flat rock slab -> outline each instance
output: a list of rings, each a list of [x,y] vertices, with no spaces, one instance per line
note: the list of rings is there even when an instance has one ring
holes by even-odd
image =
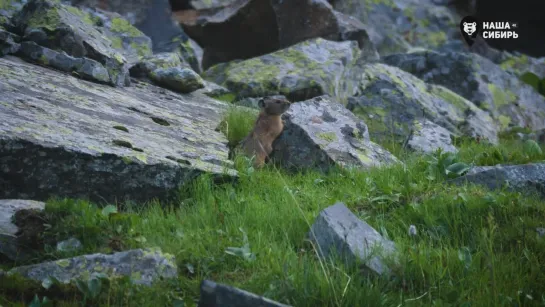
[[[135,249],[116,253],[108,255],[104,254],[93,254],[81,256],[14,268],[8,271],[8,275],[17,274],[30,279],[40,282],[46,281],[50,278],[54,278],[63,283],[67,284],[77,280],[92,277],[97,274],[104,274],[107,278],[124,277],[130,277],[133,283],[143,285],[150,286],[153,282],[159,278],[177,278],[177,268],[173,256],[168,254],[163,253],[159,250]]]
[[[201,294],[198,306],[201,307],[228,307],[232,306],[241,307],[289,307],[289,305],[285,305],[266,298],[240,289],[225,285],[216,283],[209,280],[204,280],[201,284]]]
[[[500,165],[496,166],[474,167],[464,176],[451,180],[452,183],[459,184],[470,183],[485,186],[492,190],[497,189],[501,189],[508,181],[508,189],[513,191],[528,192],[536,192],[540,194],[545,198],[545,163],[536,163],[534,164],[515,165],[503,166]]]
[[[371,167],[398,162],[398,159],[389,152],[378,145],[370,141],[369,134],[366,124],[355,116],[342,105],[333,98],[328,96],[321,96],[305,101],[292,103],[287,112],[282,115],[285,125],[282,133],[273,144],[272,160],[289,169],[299,169],[314,168],[325,170],[334,165],[345,167]]]
[[[0,63],[0,184],[3,188],[0,192],[0,197],[45,200],[52,196],[84,198],[100,202],[112,202],[119,200],[149,201],[153,198],[165,199],[169,191],[205,172],[224,178],[236,176],[228,157],[227,141],[224,135],[214,130],[222,117],[227,106],[202,94],[181,95],[143,82],[127,88],[115,88],[86,81],[12,58],[1,58]]]
[[[16,212],[20,210],[27,209],[43,210],[45,207],[45,203],[31,200],[13,199],[0,199],[0,253],[12,260],[24,259],[26,253],[17,243],[17,239],[16,235],[19,229],[14,223],[12,219]]]
[[[311,241],[315,243],[322,257],[338,256],[347,263],[354,264],[357,260],[362,261],[370,271],[379,274],[389,274],[390,270],[383,261],[383,257],[394,256],[396,250],[394,242],[384,239],[376,230],[353,214],[343,203],[337,203],[322,211],[316,219],[308,235]]]

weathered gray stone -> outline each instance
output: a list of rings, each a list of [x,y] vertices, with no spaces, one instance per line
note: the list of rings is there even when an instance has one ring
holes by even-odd
[[[21,36],[24,41],[32,41],[41,46],[58,51],[63,51],[74,58],[87,58],[97,61],[107,69],[111,85],[118,86],[130,85],[127,61],[124,56],[112,47],[112,41],[96,29],[92,19],[83,12],[76,8],[64,5],[59,2],[48,0],[33,0],[25,5],[13,18],[15,24]]]
[[[143,82],[127,88],[116,88],[89,82],[38,66],[29,64],[12,57],[0,58],[0,187],[0,198],[30,198],[38,200],[45,200],[54,195],[62,197],[87,198],[99,202],[114,202],[128,199],[144,202],[153,198],[166,199],[171,190],[206,171],[220,178],[237,176],[228,157],[227,141],[224,135],[214,130],[225,112],[227,105],[200,94],[180,95]]]
[[[88,58],[75,58],[66,54],[65,52],[59,52],[40,46],[33,42],[29,41],[26,41],[21,43],[17,54],[40,64],[54,68],[65,72],[69,72],[81,78],[99,83],[110,83],[110,78],[108,70],[103,65],[98,62]]]
[[[71,252],[79,250],[83,247],[81,242],[77,239],[75,238],[71,238],[57,243],[56,248],[57,252]]]
[[[458,150],[452,144],[451,135],[453,134],[443,127],[439,126],[428,120],[415,120],[412,127],[409,137],[406,144],[408,149],[428,153],[432,153],[439,149],[440,149],[444,152],[451,152],[456,153]]]
[[[539,228],[536,228],[536,231],[539,237],[545,237],[545,228],[541,227],[537,227]]]
[[[246,307],[287,307],[290,305],[285,305],[269,299],[240,289],[225,285],[216,283],[209,280],[205,280],[201,283],[200,292],[200,299],[198,305],[200,307],[225,307],[229,306]]]
[[[28,248],[19,244],[16,235],[19,229],[13,222],[13,217],[17,211],[25,209],[30,209],[43,210],[45,207],[45,203],[31,200],[13,199],[0,199],[0,253],[12,260],[25,260],[29,254]]]
[[[0,57],[4,56],[4,55],[16,53],[19,49],[20,45],[19,43],[21,38],[17,35],[8,31],[3,29],[0,26]]]
[[[368,271],[379,274],[390,274],[390,269],[384,262],[385,258],[390,257],[395,260],[396,255],[396,250],[394,242],[384,239],[376,230],[353,214],[343,203],[337,203],[320,212],[312,226],[308,236],[316,245],[319,254],[323,257],[328,257],[337,256],[349,264],[354,264],[362,261]]]
[[[434,5],[431,1],[423,0],[363,0],[359,1],[349,0],[336,0],[332,2],[335,10],[353,16],[366,25],[371,41],[376,47],[381,55],[404,52],[412,46],[431,48],[441,45],[450,38],[460,39],[459,24],[461,17],[443,5]]]
[[[204,88],[197,90],[196,92],[205,94],[206,95],[213,98],[230,103],[234,101],[236,97],[236,95],[224,87],[223,87],[212,82],[206,81],[208,80],[203,80],[204,84]]]
[[[105,11],[94,8],[81,8],[80,17],[84,20],[92,20],[92,24],[98,31],[106,36],[111,42],[111,47],[122,55],[127,61],[129,65],[136,63],[144,57],[152,55],[152,43],[151,39],[138,29],[130,24],[130,22],[117,13]],[[72,8],[71,11],[78,12]]]
[[[0,3],[0,29],[4,27],[5,28],[10,28],[13,26],[11,22],[11,19],[14,14],[21,9],[24,4],[26,4],[27,0],[2,0]]]
[[[334,165],[345,167],[371,167],[399,162],[393,155],[378,145],[370,141],[367,127],[365,123],[356,117],[332,97],[323,96],[305,101],[291,104],[289,110],[281,116],[286,124],[283,131],[273,144],[272,159],[288,169],[299,169],[314,168],[325,170]]]
[[[157,69],[162,68],[170,68],[184,66],[181,59],[179,54],[174,52],[164,52],[158,53],[143,58],[137,63],[130,68],[131,77],[140,78],[149,78],[152,72]]]
[[[79,256],[77,257],[13,268],[6,273],[9,275],[18,274],[22,276],[39,282],[43,282],[50,278],[56,278],[59,282],[67,284],[75,281],[79,279],[84,279],[92,277],[98,274],[103,274],[112,279],[118,277],[129,276],[134,284],[149,286],[159,278],[177,278],[177,268],[173,256],[169,254],[163,253],[158,249],[135,249],[116,253],[108,255],[104,254],[94,254]]]
[[[428,84],[413,75],[398,68],[378,63],[362,64],[359,80],[354,78],[354,82],[359,82],[355,96],[348,98],[347,106],[353,113],[362,118],[369,127],[369,132],[372,139],[390,140],[400,142],[407,140],[414,119],[427,119],[457,135],[464,135],[474,137],[479,137],[492,143],[498,143],[497,125],[487,113],[480,109],[471,102],[442,86]]]
[[[284,49],[262,56],[242,61],[235,61],[214,66],[203,73],[203,78],[225,87],[232,91],[240,98],[251,97],[258,97],[281,94],[287,97],[292,101],[301,101],[325,94],[334,95],[339,92],[343,92],[347,82],[351,81],[348,75],[349,67],[360,57],[361,51],[357,48],[357,43],[352,41],[342,42],[335,42],[319,38],[306,41]]]
[[[223,8],[207,9],[195,12],[193,16],[180,18],[185,31],[204,49],[203,61],[202,65],[205,70],[215,64],[238,60],[242,60],[264,55],[280,49],[288,47],[306,40],[320,37],[326,39],[336,41],[342,41],[347,39],[357,41],[361,49],[370,50],[376,56],[376,51],[368,36],[364,26],[357,20],[340,13],[335,12],[326,0],[311,0],[289,1],[265,0],[243,0],[235,1]],[[250,27],[253,31],[240,31]]]
[[[485,186],[491,190],[503,188],[507,182],[507,188],[513,191],[528,192],[532,193],[536,192],[545,197],[545,163],[534,163],[536,164],[513,165],[501,166],[503,165],[478,167],[473,168],[464,176],[451,180],[453,184],[463,184],[467,183],[481,185]]]
[[[189,93],[205,87],[203,79],[195,72],[189,68],[173,67],[168,68],[157,68],[150,74],[150,78],[157,84],[168,89],[181,93]]]
[[[397,54],[384,57],[383,60],[386,64],[398,67],[420,78],[426,82],[444,86],[470,101],[482,109],[490,113],[494,120],[499,123],[502,130],[513,126],[520,127],[527,127],[533,130],[545,128],[545,97],[542,96],[530,86],[520,81],[518,77],[503,70],[499,66],[487,59],[473,53],[463,53],[451,52],[443,53],[428,51],[406,54]]]

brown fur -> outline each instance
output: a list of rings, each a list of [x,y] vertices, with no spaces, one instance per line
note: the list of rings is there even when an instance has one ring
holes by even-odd
[[[265,164],[265,160],[272,151],[272,145],[275,140],[281,133],[284,127],[281,116],[289,108],[290,104],[286,97],[280,95],[276,96],[263,97],[259,102],[259,104],[261,111],[256,121],[253,129],[245,139],[241,143],[241,148],[244,154],[249,157],[255,157],[254,164],[255,167],[261,167]]]

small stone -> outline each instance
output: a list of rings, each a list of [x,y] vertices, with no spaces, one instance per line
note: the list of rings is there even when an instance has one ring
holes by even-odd
[[[81,243],[78,239],[74,238],[70,238],[70,239],[59,242],[58,242],[56,247],[57,251],[62,252],[71,252],[79,250],[83,247]]]
[[[152,72],[150,76],[153,81],[159,85],[174,91],[182,93],[189,93],[205,87],[203,79],[195,72],[188,68],[173,67],[169,68],[160,68],[156,69]]]

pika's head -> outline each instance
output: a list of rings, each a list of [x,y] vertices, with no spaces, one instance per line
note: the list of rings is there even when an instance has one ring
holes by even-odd
[[[269,96],[261,98],[258,103],[259,107],[268,115],[280,115],[287,111],[290,107],[290,103],[286,97],[282,95],[277,95],[273,96]]]

